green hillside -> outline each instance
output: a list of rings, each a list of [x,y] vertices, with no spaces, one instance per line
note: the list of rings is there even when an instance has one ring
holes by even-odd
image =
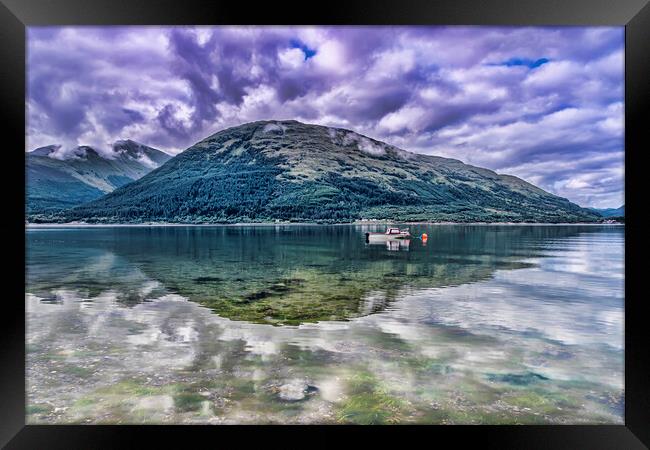
[[[74,208],[48,220],[100,222],[129,222],[160,221],[193,223],[282,221],[303,221],[344,222],[362,219],[380,219],[422,221],[488,222],[564,222],[595,221],[598,215],[513,176],[497,174],[493,171],[464,164],[458,160],[411,153],[347,130],[305,124],[294,121],[264,121],[246,124],[221,131],[199,142],[135,182],[129,183],[98,199]]]

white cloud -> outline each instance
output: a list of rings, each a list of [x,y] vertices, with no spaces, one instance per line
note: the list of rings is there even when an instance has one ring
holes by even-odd
[[[405,106],[399,110],[383,117],[378,124],[378,128],[386,131],[392,133],[404,130],[417,131],[426,112],[422,107],[416,106]]]
[[[569,61],[552,61],[543,65],[531,73],[524,82],[524,86],[529,86],[535,88],[539,88],[548,90],[552,90],[575,84],[581,77],[583,68],[575,62]]]
[[[317,49],[317,53],[312,59],[313,63],[324,70],[340,74],[347,72],[350,68],[346,59],[346,54],[345,46],[336,40],[328,40],[320,45]]]
[[[374,62],[367,75],[367,79],[395,78],[414,69],[416,65],[416,57],[415,52],[411,49],[401,49],[399,50],[391,50],[377,54],[374,59]]]
[[[278,58],[280,62],[281,67],[290,70],[294,70],[302,66],[304,62],[304,54],[302,50],[298,48],[290,48],[282,50],[278,54]]]

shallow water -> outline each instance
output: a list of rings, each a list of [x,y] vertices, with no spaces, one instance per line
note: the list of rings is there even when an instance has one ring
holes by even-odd
[[[623,424],[624,394],[623,378],[624,228],[612,226],[411,226],[412,235],[428,234],[428,241],[372,245],[365,242],[365,232],[378,230],[378,226],[275,226],[49,228],[27,230],[27,423],[609,423]]]

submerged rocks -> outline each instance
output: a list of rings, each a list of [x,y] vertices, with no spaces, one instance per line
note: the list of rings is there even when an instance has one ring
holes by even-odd
[[[541,381],[545,381],[549,380],[549,378],[537,373],[531,372],[520,374],[511,373],[501,374],[488,374],[487,377],[489,381],[494,382],[506,383],[515,385],[524,386],[533,383]]]
[[[318,388],[305,382],[305,380],[297,379],[288,382],[278,388],[278,398],[284,401],[291,402],[300,401],[317,392]]]

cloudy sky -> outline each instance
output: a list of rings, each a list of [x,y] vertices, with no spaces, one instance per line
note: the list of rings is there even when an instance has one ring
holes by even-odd
[[[87,144],[106,151],[115,140],[129,138],[174,154],[223,128],[260,119],[294,119],[304,122],[347,128],[411,151],[450,157],[502,173],[513,174],[584,206],[615,207],[623,204],[624,150],[624,28],[419,27],[31,27],[28,31],[27,150],[56,143],[66,148]]]

